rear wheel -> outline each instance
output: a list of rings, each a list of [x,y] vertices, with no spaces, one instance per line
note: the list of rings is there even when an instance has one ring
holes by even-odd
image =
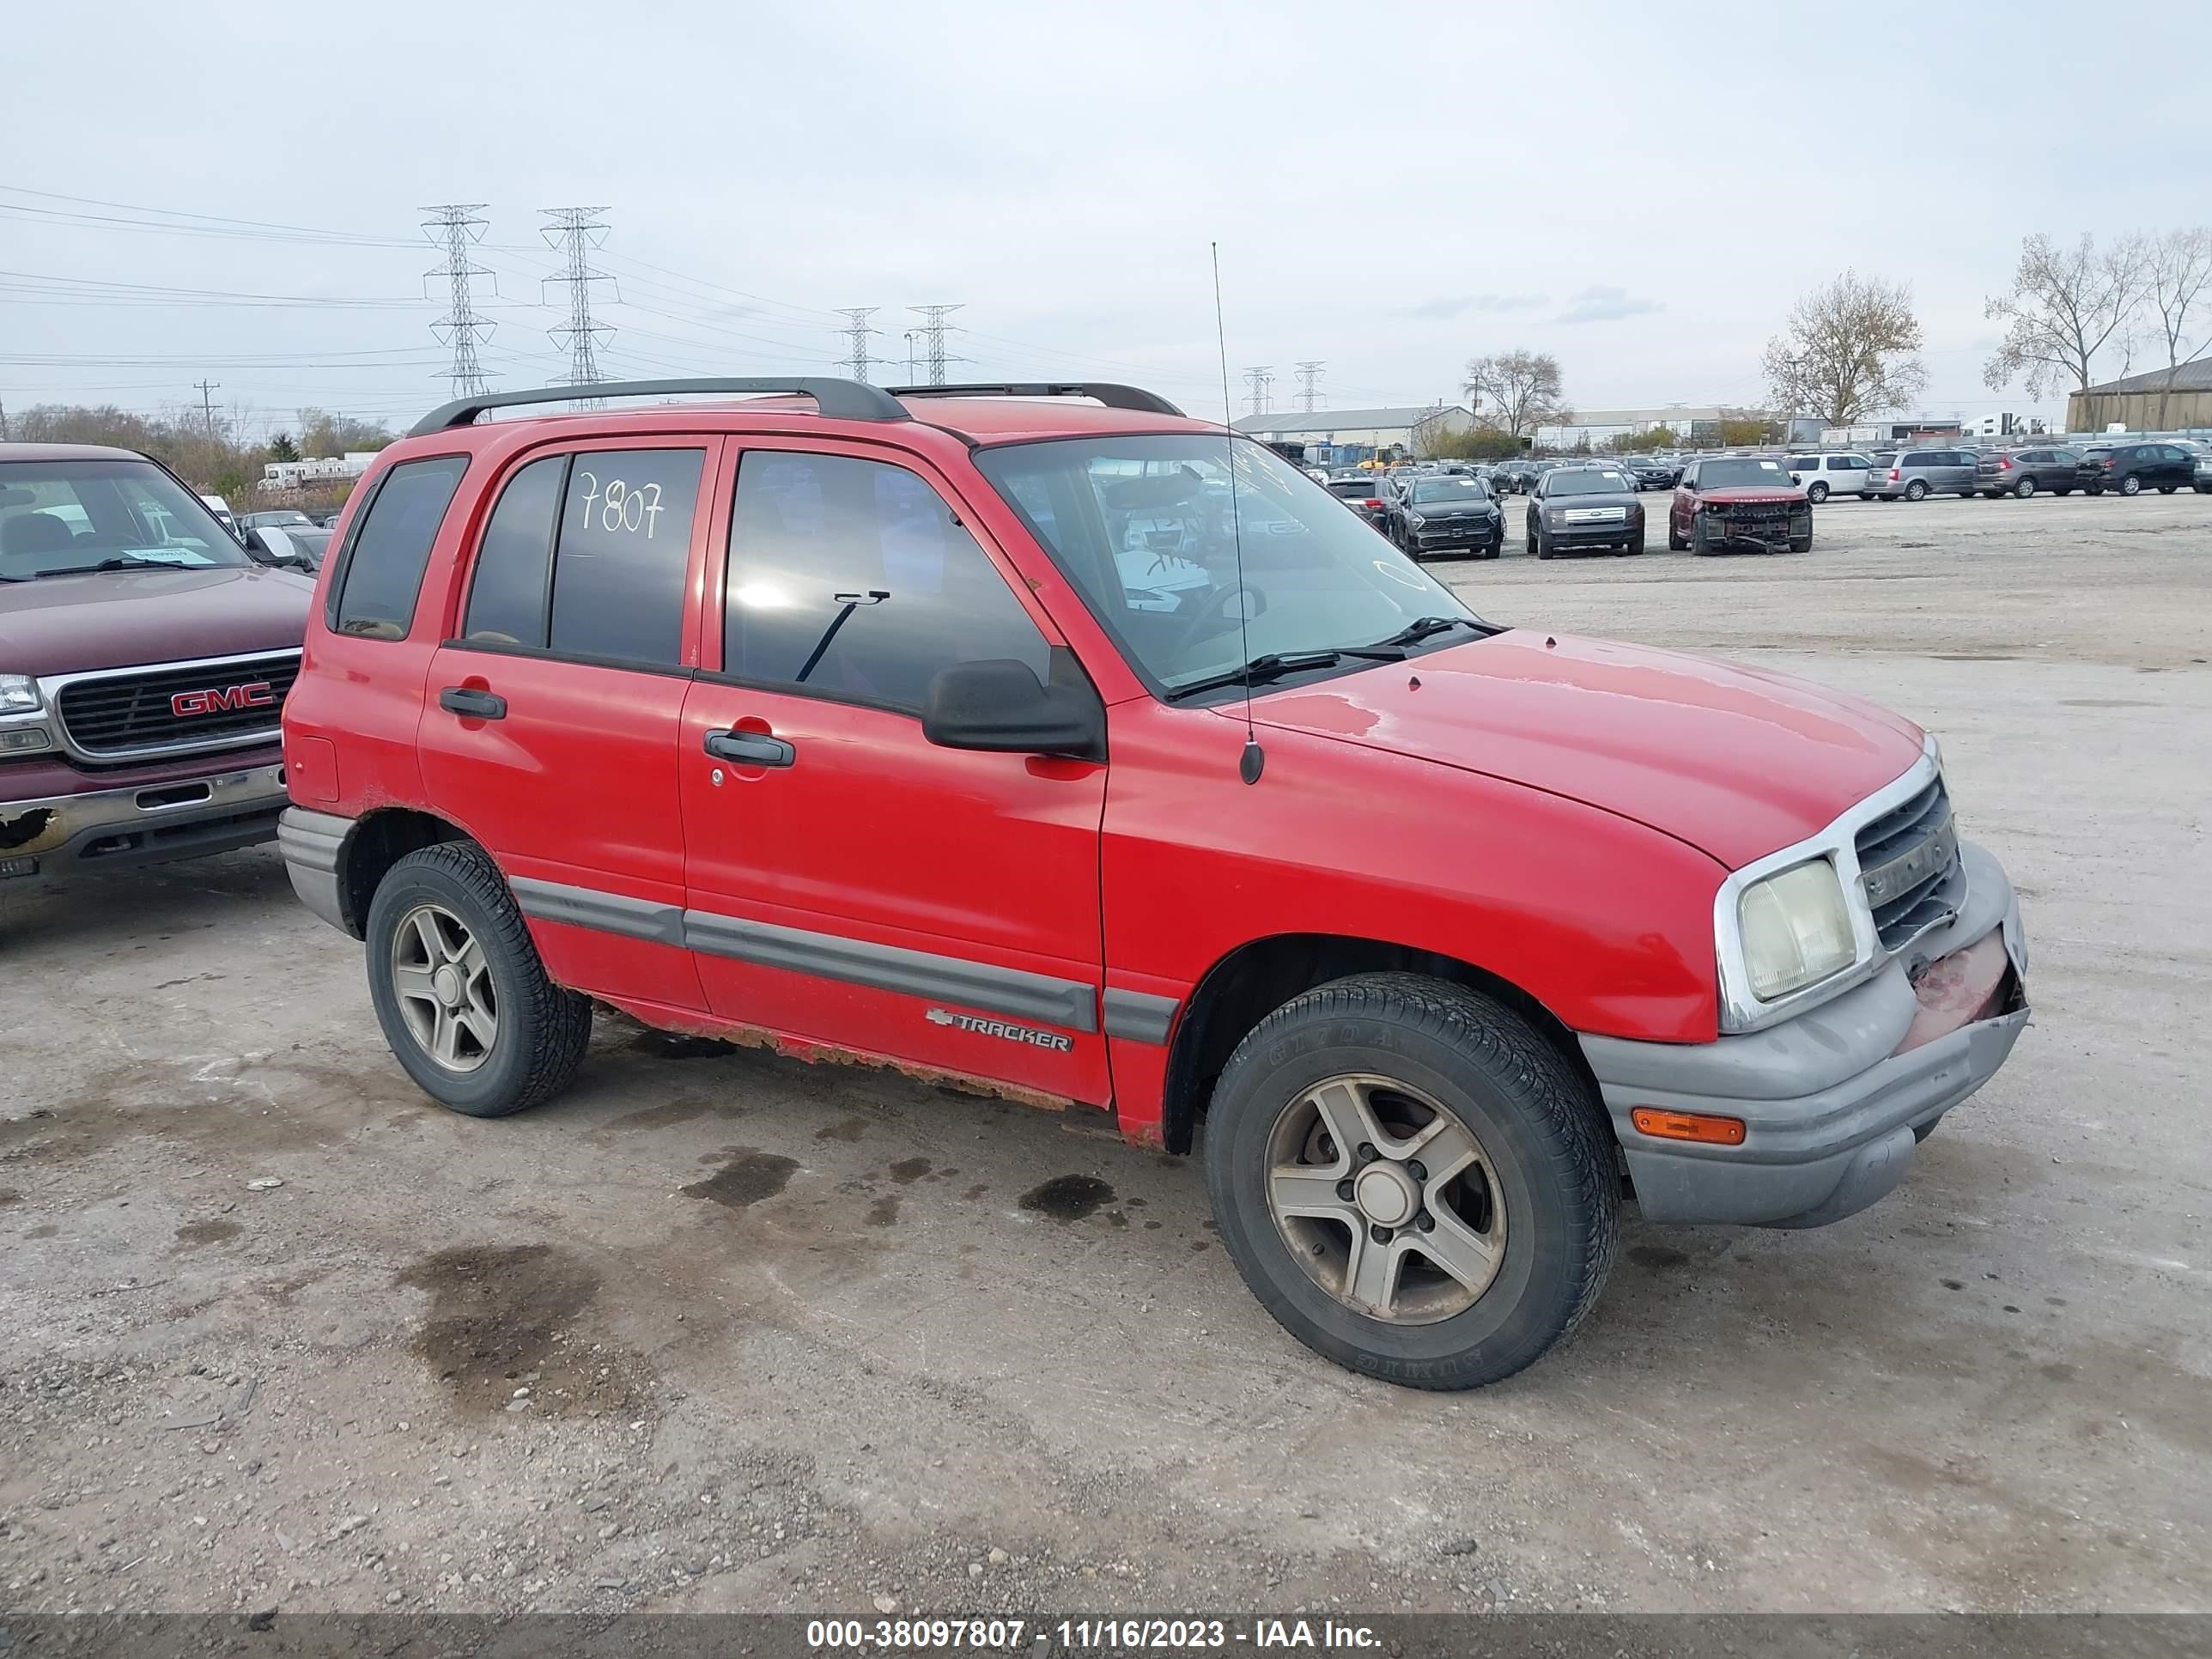
[[[568,1085],[583,1058],[592,1021],[589,1000],[550,982],[506,883],[488,854],[471,842],[446,842],[412,853],[393,865],[375,891],[366,922],[367,959],[373,1004],[393,1054],[421,1090],[451,1109],[472,1116],[501,1116],[536,1105]]]
[[[1917,502],[1924,499],[1929,493],[1929,487],[1923,480],[1914,480],[1906,486],[1903,493],[1906,501]]]
[[[1492,1382],[1524,1368],[1571,1330],[1595,1301],[1617,1246],[1618,1182],[1610,1128],[1587,1088],[1548,1042],[1513,1012],[1468,988],[1411,974],[1373,974],[1328,983],[1293,999],[1246,1036],[1223,1073],[1204,1131],[1207,1190],[1225,1248],[1258,1300],[1294,1337],[1340,1365],[1410,1386],[1449,1390]]]
[[[1674,529],[1673,518],[1670,514],[1668,532],[1668,544],[1669,550],[1678,552],[1686,550],[1689,544]]]
[[[1824,503],[1830,493],[1829,486],[1825,481],[1816,480],[1807,488],[1808,499],[1814,504]]]
[[[2142,481],[2138,475],[2130,474],[2122,478],[2118,487],[2119,493],[2124,496],[2132,497],[2140,494],[2142,487]]]
[[[2036,492],[2037,485],[2033,477],[2023,477],[2015,483],[2011,492],[2014,497],[2024,500],[2032,497]]]

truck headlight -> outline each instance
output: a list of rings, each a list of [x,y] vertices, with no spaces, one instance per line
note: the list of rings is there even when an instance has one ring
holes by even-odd
[[[1744,890],[1739,901],[1738,922],[1745,965],[1753,996],[1768,1002],[1817,983],[1852,965],[1856,951],[1851,917],[1835,866],[1826,859],[1814,859],[1753,884]]]
[[[25,675],[0,673],[0,715],[36,712],[43,705],[35,679]]]

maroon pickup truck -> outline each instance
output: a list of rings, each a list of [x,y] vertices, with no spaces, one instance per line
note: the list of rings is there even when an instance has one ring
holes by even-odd
[[[177,478],[145,456],[102,447],[0,443],[0,899],[30,884],[100,869],[210,853],[273,838],[286,798],[279,738],[280,708],[297,672],[313,580],[257,562]]]

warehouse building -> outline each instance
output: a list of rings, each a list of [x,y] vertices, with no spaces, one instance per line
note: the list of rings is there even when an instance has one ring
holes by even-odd
[[[1272,444],[1304,444],[1313,464],[1329,465],[1341,448],[1354,451],[1353,458],[1394,449],[1417,455],[1434,435],[1464,433],[1473,428],[1474,419],[1468,410],[1449,404],[1355,409],[1270,411],[1241,416],[1233,423],[1239,432]]]
[[[2120,379],[2069,395],[2066,428],[2074,433],[2095,433],[2115,429],[2136,432],[2169,432],[2212,428],[2212,357],[2168,370],[2162,368]]]

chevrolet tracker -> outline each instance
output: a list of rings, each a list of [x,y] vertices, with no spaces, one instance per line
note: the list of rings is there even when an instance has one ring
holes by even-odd
[[[100,446],[0,444],[0,896],[57,878],[230,848],[273,838],[286,801],[279,744],[280,707],[297,667],[312,586],[305,576],[258,564],[191,490],[149,458]]]
[[[1850,1216],[1897,1184],[1919,1139],[1999,1070],[2027,1019],[2025,936],[2005,871],[1957,832],[1936,742],[1874,705],[1759,670],[1485,621],[1292,465],[1135,388],[1092,384],[884,389],[820,380],[628,383],[596,392],[684,402],[549,414],[571,387],[449,404],[378,459],[326,562],[283,725],[290,798],[279,839],[301,899],[365,945],[372,1001],[398,1063],[453,1110],[492,1118],[545,1101],[582,1063],[595,1003],[657,1026],[883,1065],[1112,1119],[1131,1140],[1201,1156],[1222,1239],[1261,1304],[1298,1339],[1346,1366],[1422,1388],[1466,1388],[1516,1372],[1575,1328],[1600,1292],[1626,1200],[1651,1220],[1814,1226]]]

